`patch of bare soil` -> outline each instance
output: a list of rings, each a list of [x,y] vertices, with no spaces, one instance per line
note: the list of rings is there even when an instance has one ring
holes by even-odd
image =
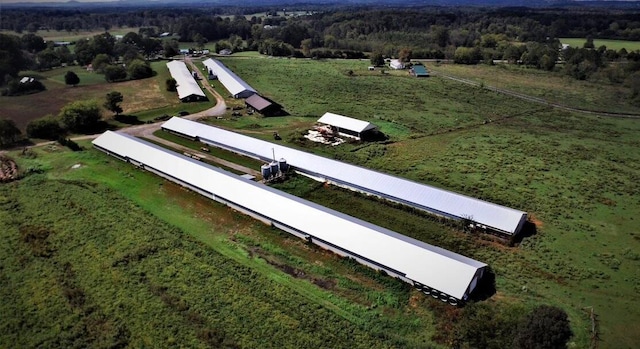
[[[0,182],[9,182],[14,180],[18,178],[18,167],[14,161],[4,156],[0,156]]]
[[[529,214],[529,218],[531,222],[535,224],[536,228],[540,229],[543,225],[543,222],[540,220],[534,215],[533,214]]]
[[[296,278],[301,279],[310,280],[314,284],[324,289],[331,290],[337,285],[335,280],[311,277],[302,270],[295,268],[285,264],[281,264],[273,261],[267,260],[268,263],[274,266],[284,272]]]

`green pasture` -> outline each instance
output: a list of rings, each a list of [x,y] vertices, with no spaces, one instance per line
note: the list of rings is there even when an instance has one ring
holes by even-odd
[[[640,209],[634,199],[638,193],[639,161],[635,136],[640,126],[637,120],[608,118],[563,112],[439,78],[415,79],[401,73],[386,75],[367,71],[366,61],[223,58],[223,62],[260,92],[283,105],[293,116],[273,120],[269,118],[248,118],[244,121],[210,120],[225,127],[235,127],[266,139],[275,128],[284,129],[284,142],[306,147],[316,152],[526,211],[537,224],[538,234],[523,241],[518,248],[491,250],[481,244],[455,249],[457,242],[424,239],[476,257],[496,268],[499,294],[507,299],[557,304],[570,313],[579,348],[588,342],[590,321],[584,308],[594,306],[600,320],[602,347],[632,347],[637,340],[633,326],[640,313],[631,303],[640,288],[637,275],[639,259],[633,251],[638,248],[638,231],[633,224],[633,213]],[[359,145],[353,144],[332,148],[299,141],[298,136],[327,110],[374,122],[390,137],[390,142]],[[549,96],[559,93],[561,86],[576,98],[595,98],[598,84],[562,84],[563,80],[547,73],[516,71],[480,66],[482,76],[494,75],[496,79],[518,78],[510,86],[525,80],[539,92]],[[349,209],[352,201],[325,198],[323,203],[332,202],[335,208],[355,214],[368,210]],[[381,208],[375,208],[361,218],[374,219]],[[615,93],[606,86],[600,86],[600,95]],[[550,84],[534,84],[545,79],[552,80]],[[276,125],[288,120],[294,126]],[[321,195],[313,191],[307,198]]]
[[[547,72],[519,66],[502,64],[494,66],[480,65],[438,64],[427,65],[434,72],[471,80],[488,86],[511,90],[544,99],[548,101],[576,108],[597,111],[640,114],[640,108],[632,103],[632,90],[625,84],[613,85],[607,82],[606,78],[599,78],[594,81],[580,81],[572,78],[561,72]]]
[[[236,72],[260,93],[283,105],[284,109],[293,116],[309,118],[309,125],[326,112],[331,112],[346,115],[380,124],[383,131],[396,140],[449,131],[454,129],[483,123],[487,118],[496,119],[520,113],[524,108],[514,103],[500,103],[505,97],[480,89],[460,89],[458,84],[440,79],[415,79],[406,72],[395,72],[391,74],[383,74],[379,71],[368,71],[369,62],[365,60],[325,60],[259,58],[255,59],[239,58],[223,58],[222,62]],[[534,106],[524,106],[525,110]],[[271,123],[266,118],[263,123]]]
[[[302,344],[320,348],[351,347],[438,347],[430,344],[432,316],[426,309],[438,301],[418,295],[410,287],[318,249],[309,249],[305,243],[197,195],[94,150],[72,153],[53,146],[36,149],[36,158],[18,158],[21,167],[46,171],[46,175],[33,175],[13,184],[0,186],[3,209],[0,220],[7,228],[2,233],[10,242],[0,250],[7,273],[3,274],[13,287],[3,288],[2,313],[7,314],[0,323],[2,333],[12,333],[0,339],[6,345],[32,346],[36,343],[58,344],[64,346],[86,340],[86,345],[126,342],[134,346],[189,342],[192,347],[211,345],[207,341],[220,339],[244,347],[298,347]],[[27,230],[39,231],[47,227],[49,234],[40,240],[20,239],[20,232]],[[37,321],[26,310],[30,304],[42,304]],[[303,272],[304,277],[293,277],[282,271],[283,266]],[[11,331],[22,321],[30,322],[29,331]],[[21,208],[19,215],[9,215],[16,204]],[[80,317],[75,312],[91,309],[88,315]],[[418,298],[409,303],[409,296]]]
[[[368,61],[252,58],[231,56],[220,59],[262,94],[283,105],[290,116],[266,119],[257,115],[214,119],[206,121],[271,141],[274,130],[279,132],[285,144],[494,202],[528,212],[538,231],[514,247],[503,246],[480,236],[465,235],[455,226],[443,225],[432,218],[349,192],[332,188],[297,177],[279,187],[284,190],[397,231],[489,263],[496,275],[497,295],[481,303],[497,309],[529,308],[537,304],[552,304],[563,308],[569,315],[575,336],[570,347],[589,348],[591,322],[588,311],[592,306],[598,318],[599,348],[634,348],[639,339],[637,327],[640,311],[634,302],[640,291],[639,266],[640,232],[634,223],[635,212],[640,212],[640,156],[637,137],[640,127],[638,120],[601,117],[561,111],[434,76],[427,79],[414,79],[404,72],[368,72]],[[455,323],[426,298],[392,286],[339,259],[328,258],[325,253],[202,198],[95,151],[76,153],[41,150],[36,159],[18,159],[22,168],[36,167],[46,170],[47,180],[73,180],[102,183],[142,208],[197,239],[224,256],[257,272],[257,280],[265,276],[288,289],[307,295],[307,301],[355,325],[355,331],[373,334],[396,347],[425,347],[434,333],[446,339]],[[389,137],[389,141],[328,147],[301,140],[301,135],[327,110],[373,122]],[[527,93],[551,97],[561,93],[562,79],[552,73],[495,67],[479,66],[466,77],[492,85],[495,80],[511,88],[521,83]],[[566,96],[575,96],[575,101],[593,99],[598,107],[610,105],[596,98],[597,84],[565,84]],[[297,268],[313,278],[334,280],[337,287],[327,290],[305,279],[290,278],[278,269],[282,264]],[[606,85],[601,86],[601,94],[612,93]],[[71,166],[77,163],[87,165],[74,171]],[[240,105],[242,101],[228,100],[230,105]],[[451,68],[443,65],[434,70]]]
[[[633,51],[640,50],[640,41],[617,40],[603,39],[594,39],[593,41],[595,48],[599,48],[601,46],[605,46],[609,49],[612,49],[618,51],[623,48],[627,50],[628,52]],[[559,38],[560,42],[563,44],[567,44],[573,47],[582,48],[586,41],[586,38]]]

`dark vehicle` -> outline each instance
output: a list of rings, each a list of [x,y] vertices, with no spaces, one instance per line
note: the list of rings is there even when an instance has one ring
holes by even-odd
[[[185,116],[191,114],[187,111],[181,111],[177,113],[179,114],[177,115],[181,116]]]
[[[171,118],[169,115],[165,114],[160,116],[159,116],[155,118],[154,117],[154,121],[165,121]]]

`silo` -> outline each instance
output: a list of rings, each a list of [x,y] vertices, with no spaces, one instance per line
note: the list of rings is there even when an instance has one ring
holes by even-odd
[[[261,167],[261,173],[264,179],[269,179],[271,176],[271,168],[269,164],[263,164]]]
[[[286,159],[282,158],[279,161],[279,168],[282,173],[285,173],[288,169],[288,165]]]
[[[272,176],[275,177],[278,175],[278,162],[274,161],[273,160],[270,164],[270,171]]]

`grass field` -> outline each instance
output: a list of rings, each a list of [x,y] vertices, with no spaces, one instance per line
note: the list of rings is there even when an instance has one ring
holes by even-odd
[[[124,342],[134,346],[174,343],[202,347],[218,341],[243,347],[312,347],[325,348],[430,347],[432,317],[427,308],[440,302],[419,295],[404,284],[379,275],[298,240],[167,182],[93,150],[75,153],[49,147],[38,149],[36,159],[19,159],[21,164],[46,170],[46,175],[33,175],[20,182],[0,186],[3,209],[0,218],[5,229],[1,233],[9,242],[0,249],[7,288],[3,288],[2,313],[7,314],[0,323],[2,333],[13,333],[0,339],[1,345],[28,346],[113,345]],[[15,331],[21,323],[27,323],[29,330]],[[181,226],[186,234],[171,226]],[[73,164],[81,164],[80,168],[72,169]],[[48,276],[32,278],[43,273]],[[18,207],[17,215],[10,215]]]
[[[457,191],[529,212],[538,224],[538,235],[524,241],[518,249],[494,251],[473,247],[468,252],[496,268],[500,294],[505,298],[555,303],[564,307],[571,315],[579,343],[586,343],[588,336],[588,322],[583,307],[595,306],[601,322],[602,347],[633,347],[638,340],[636,322],[640,317],[640,310],[631,303],[639,291],[637,247],[639,233],[633,222],[633,213],[640,209],[634,198],[639,192],[640,161],[634,136],[640,128],[636,120],[614,119],[580,115],[543,108],[489,92],[442,80],[436,77],[424,80],[413,79],[403,74],[387,76],[368,75],[365,61],[328,61],[249,59],[224,59],[225,63],[259,91],[279,102],[293,115],[292,124],[299,125],[289,130],[284,142],[292,143],[301,128],[300,118],[307,116],[310,125],[325,111],[341,113],[374,122],[391,137],[392,143],[313,149],[327,155]],[[246,123],[211,120],[215,123],[259,131],[264,127],[265,136],[286,117],[278,120],[256,118]],[[373,210],[365,219],[374,219],[377,211]],[[353,69],[355,78],[344,73]],[[287,84],[279,83],[283,76],[287,77]]]
[[[618,51],[624,48],[629,52],[632,51],[640,50],[640,41],[613,40],[605,39],[594,39],[593,42],[595,47],[597,48],[604,45],[608,49],[612,49]],[[563,44],[567,44],[573,47],[582,48],[585,42],[586,42],[586,38],[559,38],[560,42]]]
[[[46,30],[39,30],[33,34],[40,36],[46,41],[66,41],[71,42],[101,34],[105,32],[104,30],[80,31],[74,31],[70,32],[66,31]],[[124,35],[129,32],[134,32],[138,34],[139,28],[135,27],[133,28],[114,28],[109,30],[110,35]],[[12,31],[2,30],[0,33],[21,36],[27,32],[19,33]]]
[[[182,110],[193,112],[204,110],[214,105],[215,99],[211,98],[209,102],[181,103],[175,93],[165,91],[165,81],[169,76],[165,61],[152,62],[152,68],[157,72],[156,76],[147,79],[113,83],[106,83],[103,75],[88,72],[81,67],[75,66],[55,69],[43,72],[27,72],[23,75],[35,76],[43,82],[47,90],[36,94],[13,97],[0,96],[0,112],[2,116],[14,120],[20,129],[25,130],[27,124],[31,121],[49,114],[56,115],[64,105],[73,101],[95,99],[101,106],[107,93],[113,91],[120,91],[125,98],[121,105],[125,114],[136,115],[141,120],[148,120],[164,114],[172,115]],[[73,71],[80,77],[80,84],[75,87],[64,85],[64,75],[68,71]],[[110,117],[110,112],[104,111],[103,116]]]
[[[640,310],[634,302],[640,291],[639,266],[640,235],[633,216],[640,211],[640,156],[637,137],[640,127],[638,120],[587,116],[554,110],[439,78],[415,79],[400,71],[385,75],[367,71],[368,61],[274,59],[245,57],[224,59],[224,63],[263,94],[281,104],[292,116],[275,118],[247,117],[209,121],[266,139],[277,129],[284,139],[280,142],[530,212],[538,233],[524,240],[518,247],[510,248],[466,234],[425,217],[354,194],[296,177],[279,187],[292,193],[488,263],[495,270],[497,293],[489,300],[480,303],[496,309],[529,308],[539,303],[561,306],[569,314],[575,336],[570,347],[589,348],[591,324],[587,310],[592,306],[599,318],[599,348],[633,348],[640,341],[638,324]],[[442,334],[455,332],[455,321],[443,324],[468,310],[443,310],[424,297],[368,273],[367,269],[352,265],[190,193],[94,151],[73,153],[41,150],[37,159],[20,159],[21,168],[37,167],[46,170],[46,181],[74,180],[99,183],[97,192],[104,197],[100,184],[105,185],[146,211],[207,245],[212,250],[255,272],[256,283],[265,278],[305,296],[307,301],[323,311],[321,317],[337,315],[348,322],[343,326],[366,344],[373,335],[381,346],[428,347],[432,336],[450,338]],[[301,142],[299,135],[327,110],[371,121],[391,138],[386,142],[325,147]],[[36,176],[26,182],[0,186],[4,201],[12,203],[23,197],[19,206],[10,204],[4,212],[17,206],[44,207],[28,190],[29,186],[41,190]],[[166,282],[167,294],[185,296],[191,289],[180,282]],[[252,346],[233,330],[223,329],[235,343]],[[45,214],[23,208],[19,217],[39,217]],[[62,195],[61,206],[74,207],[65,201],[74,195]],[[84,253],[98,258],[104,252],[88,250]],[[241,303],[249,292],[234,292]],[[128,274],[120,278],[137,285]],[[275,296],[270,294],[260,298],[263,303]],[[219,323],[208,315],[205,323]],[[85,165],[74,171],[71,166],[77,163]],[[50,183],[60,192],[69,190]],[[190,306],[194,297],[183,297]],[[171,250],[176,255],[186,248]],[[166,268],[177,263],[171,258]],[[195,268],[178,268],[182,273]],[[134,228],[127,235],[136,236]],[[293,324],[284,318],[280,323]],[[99,223],[111,228],[115,224]]]
[[[603,82],[579,81],[559,72],[555,73],[544,72],[539,70],[511,65],[499,65],[495,66],[475,65],[441,64],[437,65],[428,65],[431,70],[462,78],[469,79],[489,86],[516,91],[524,94],[542,98],[549,101],[576,108],[590,110],[640,114],[640,107],[631,104],[631,91],[628,86],[620,85],[613,85]]]

